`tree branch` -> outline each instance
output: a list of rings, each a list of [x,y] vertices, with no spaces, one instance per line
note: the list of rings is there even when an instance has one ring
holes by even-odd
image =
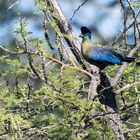
[[[118,83],[118,81],[121,77],[123,73],[127,66],[127,64],[125,61],[123,64],[119,69],[116,74],[112,79],[111,81],[111,85],[114,86]],[[140,48],[140,38],[137,42],[136,47],[133,48],[129,51],[128,56],[131,57],[133,56],[136,51]]]
[[[85,0],[82,4],[78,6],[78,7],[74,12],[71,18],[70,17],[71,22],[74,16],[77,12],[79,9],[80,11],[80,8],[89,0]]]
[[[116,91],[117,94],[123,91],[128,89],[129,88],[130,88],[135,85],[140,84],[140,81],[135,82],[130,84],[128,84],[121,88]]]
[[[76,59],[81,65],[84,69],[88,69],[87,63],[86,63],[82,57],[80,52],[78,48],[80,48],[80,44],[76,37],[72,31],[72,27],[70,25],[67,21],[67,20],[62,11],[57,1],[55,0],[46,0],[46,4],[51,7],[52,12],[57,16],[52,18],[54,19],[52,20],[55,20],[62,34],[63,34],[67,35],[65,36],[64,37],[67,43],[74,55]],[[47,13],[46,14],[47,16]]]

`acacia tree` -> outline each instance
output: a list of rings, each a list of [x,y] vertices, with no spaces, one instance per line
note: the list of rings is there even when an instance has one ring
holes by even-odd
[[[85,62],[79,50],[80,44],[73,32],[71,26],[68,22],[57,0],[36,0],[35,2],[38,9],[42,11],[44,14],[45,19],[43,23],[44,34],[46,39],[46,43],[37,38],[30,37],[31,32],[26,29],[28,22],[21,16],[19,23],[19,28],[16,29],[15,34],[17,37],[15,51],[6,50],[3,46],[0,46],[5,53],[0,59],[4,63],[8,64],[9,68],[1,73],[2,80],[1,101],[2,110],[0,114],[1,118],[0,133],[2,139],[8,139],[12,137],[14,139],[90,139],[115,139],[119,140],[137,138],[139,137],[139,125],[137,125],[139,117],[139,100],[138,98],[139,86],[138,72],[140,68],[131,63],[128,67],[126,63],[119,67],[107,68],[104,72],[100,72],[96,66],[92,66]],[[118,36],[113,45],[120,44],[125,48],[128,47],[126,40],[128,35],[127,32],[130,28],[133,28],[135,41],[133,47],[129,50],[127,50],[127,56],[133,56],[134,54],[139,57],[138,49],[140,44],[139,39],[140,35],[139,26],[139,12],[137,13],[134,8],[138,3],[133,4],[127,0],[125,4],[120,0],[120,4],[124,12],[124,28],[121,34]],[[46,46],[53,50],[53,49],[57,49],[59,54],[59,58],[51,55],[46,49]],[[50,41],[48,26],[52,28],[55,33],[55,37],[54,42]],[[117,98],[121,100],[119,109],[117,105],[115,97],[117,93]],[[14,89],[11,89],[10,78],[15,84]],[[129,18],[133,18],[132,23],[128,25],[127,22]],[[131,122],[136,127],[128,127]],[[105,73],[112,77],[111,81]],[[27,63],[22,61],[23,56]],[[88,1],[86,0],[81,4],[83,5]]]

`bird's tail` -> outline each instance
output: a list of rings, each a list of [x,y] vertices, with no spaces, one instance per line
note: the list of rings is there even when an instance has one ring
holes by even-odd
[[[135,58],[133,57],[124,57],[123,60],[125,62],[129,62],[127,63],[135,61]]]

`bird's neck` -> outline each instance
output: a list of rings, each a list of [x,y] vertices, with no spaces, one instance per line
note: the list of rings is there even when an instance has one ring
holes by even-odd
[[[84,37],[82,41],[82,43],[85,43],[90,44],[91,43],[91,39],[87,37]]]
[[[83,38],[81,46],[81,50],[84,56],[85,55],[86,55],[91,47],[92,47],[91,39],[89,38]]]

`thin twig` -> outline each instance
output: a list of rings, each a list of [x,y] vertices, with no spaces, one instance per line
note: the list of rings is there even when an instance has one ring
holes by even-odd
[[[122,92],[136,85],[140,84],[140,81],[139,81],[129,84],[126,85],[114,92],[118,93],[117,94]]]
[[[71,18],[70,19],[71,22],[74,16],[77,12],[78,10],[79,12],[80,8],[89,0],[85,0],[82,4],[78,6],[78,7],[74,12]]]
[[[10,12],[14,6],[18,5],[20,1],[21,0],[18,0],[9,7],[8,8],[5,13],[5,15],[4,13],[1,17],[0,15],[0,19],[1,19],[8,15],[9,13],[10,15]]]

